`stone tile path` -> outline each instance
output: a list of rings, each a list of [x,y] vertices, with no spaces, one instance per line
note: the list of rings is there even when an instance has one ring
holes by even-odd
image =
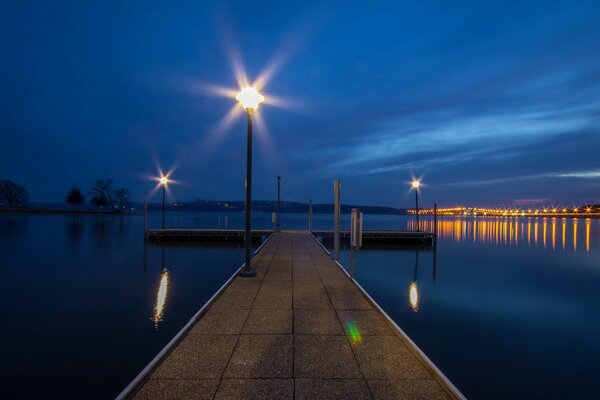
[[[154,371],[134,399],[269,399],[449,399],[448,395],[425,366],[414,356],[383,316],[335,264],[308,233],[276,233],[252,260],[258,276],[251,278],[236,278],[176,347]]]

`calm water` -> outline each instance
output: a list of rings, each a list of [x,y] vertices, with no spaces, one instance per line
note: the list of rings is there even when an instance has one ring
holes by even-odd
[[[572,219],[472,219],[443,219],[438,222],[440,239],[437,251],[425,250],[375,250],[343,251],[340,261],[389,314],[469,399],[503,399],[512,398],[535,399],[600,399],[598,380],[600,376],[600,243],[600,220]],[[430,231],[434,224],[427,220],[424,225]],[[414,228],[414,221],[408,221],[408,228]]]
[[[342,252],[341,261],[382,306],[469,398],[599,398],[594,380],[599,373],[600,328],[600,220],[557,220],[445,219],[439,221],[440,241],[436,254],[428,250],[366,250]],[[4,306],[0,323],[0,339],[4,345],[0,370],[4,398],[112,398],[136,375],[243,262],[242,248],[189,246],[143,247],[141,217],[0,216],[0,244],[1,264],[0,300]],[[170,213],[167,219],[168,226],[239,228],[244,225],[242,213]],[[414,228],[414,222],[405,217],[365,215],[365,228],[394,229]],[[282,229],[306,229],[306,215],[282,214]],[[315,214],[314,229],[331,229],[332,216]],[[271,228],[270,214],[256,214],[255,228]],[[151,217],[151,226],[159,226],[159,214]],[[344,215],[343,226],[348,226],[349,218]]]

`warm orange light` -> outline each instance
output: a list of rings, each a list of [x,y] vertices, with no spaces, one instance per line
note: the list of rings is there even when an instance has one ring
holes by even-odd
[[[166,176],[161,176],[159,180],[159,183],[164,186],[168,185],[169,181],[168,177]]]
[[[413,189],[419,189],[420,187],[420,182],[417,180],[413,180],[411,184]]]

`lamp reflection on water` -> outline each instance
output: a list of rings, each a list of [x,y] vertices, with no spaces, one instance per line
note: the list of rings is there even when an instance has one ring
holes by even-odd
[[[165,307],[168,293],[169,277],[169,271],[165,268],[162,272],[158,289],[154,311],[152,320],[157,328],[159,323],[163,320],[164,312]]]
[[[416,282],[412,282],[409,287],[409,303],[413,311],[418,312],[419,297],[417,284]]]

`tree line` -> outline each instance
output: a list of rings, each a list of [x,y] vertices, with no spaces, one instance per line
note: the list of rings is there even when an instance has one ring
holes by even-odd
[[[113,190],[113,179],[98,179],[90,189],[87,195],[90,204],[99,208],[108,206],[113,207],[125,208],[129,201],[130,191],[124,187]],[[26,188],[19,184],[10,180],[4,179],[0,181],[0,205],[15,206],[22,206],[29,202],[30,198],[30,194]],[[65,203],[70,204],[73,208],[83,205],[86,201],[86,196],[79,187],[73,186],[67,193],[64,199]]]
[[[88,195],[90,204],[99,207],[104,207],[109,206],[113,207],[125,208],[129,200],[130,192],[128,189],[123,187],[115,190],[112,189],[113,183],[112,179],[98,179],[90,189]],[[65,197],[65,202],[73,207],[80,206],[85,203],[86,197],[82,191],[74,185],[69,191]]]

